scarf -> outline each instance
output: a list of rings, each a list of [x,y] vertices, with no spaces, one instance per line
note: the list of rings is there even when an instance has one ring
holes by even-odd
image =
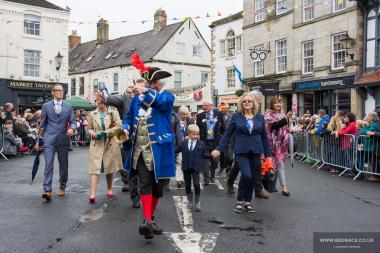
[[[279,164],[283,163],[286,158],[288,154],[289,136],[289,126],[287,125],[282,127],[278,129],[272,129],[272,123],[276,122],[286,117],[281,113],[273,111],[268,109],[266,110],[264,115],[266,124],[265,125],[265,129],[271,145],[271,148],[275,164]]]

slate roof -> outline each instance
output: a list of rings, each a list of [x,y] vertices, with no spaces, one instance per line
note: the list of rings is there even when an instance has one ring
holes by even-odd
[[[97,70],[113,67],[130,65],[131,57],[132,53],[138,53],[144,62],[149,62],[163,47],[167,42],[183,24],[184,21],[165,26],[162,30],[157,33],[152,30],[143,33],[127,36],[112,40],[106,41],[105,43],[97,45],[96,40],[80,44],[73,48],[69,53],[69,73],[72,74],[84,73]],[[93,57],[90,61],[90,57]]]
[[[51,9],[59,10],[64,11],[69,11],[67,10],[49,2],[45,0],[4,0],[10,2],[11,2],[28,5],[40,7]]]

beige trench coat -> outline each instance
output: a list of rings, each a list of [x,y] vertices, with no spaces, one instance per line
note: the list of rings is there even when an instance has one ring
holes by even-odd
[[[112,138],[106,138],[105,143],[103,138],[97,140],[91,139],[90,147],[89,164],[89,168],[88,172],[91,174],[100,174],[102,161],[104,166],[104,173],[109,174],[114,173],[122,169],[122,163],[121,150],[119,144]],[[112,108],[108,107],[104,121],[105,127],[105,132],[109,135],[113,130],[118,128],[122,128],[122,124],[117,110]],[[100,114],[97,108],[96,110],[91,112],[90,114],[88,127],[89,133],[102,131],[101,125]],[[110,129],[112,119],[114,127]]]

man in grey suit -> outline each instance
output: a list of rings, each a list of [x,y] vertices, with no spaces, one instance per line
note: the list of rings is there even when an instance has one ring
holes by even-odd
[[[61,197],[65,196],[65,190],[68,178],[68,153],[70,146],[70,138],[73,134],[74,130],[76,127],[74,119],[74,112],[72,106],[63,101],[64,90],[61,84],[57,84],[52,87],[52,92],[54,99],[44,104],[43,103],[40,126],[43,131],[43,146],[45,161],[45,167],[43,187],[44,192],[42,197],[48,201],[50,201],[52,197],[52,186],[54,158],[57,151],[58,155],[59,167],[60,177],[59,175],[60,188],[57,195]],[[36,150],[40,150],[40,144],[36,143]]]

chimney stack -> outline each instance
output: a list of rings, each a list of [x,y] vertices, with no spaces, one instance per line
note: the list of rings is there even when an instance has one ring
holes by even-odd
[[[108,21],[102,18],[98,21],[97,26],[97,44],[102,44],[107,41],[109,40],[109,25]]]
[[[154,15],[154,28],[153,28],[155,33],[157,33],[164,28],[167,24],[167,16],[165,11],[160,8],[160,9],[157,10]]]
[[[69,36],[69,50],[71,50],[77,46],[77,45],[81,44],[81,37],[77,35],[77,31],[76,30],[72,30],[72,34],[70,35]]]

